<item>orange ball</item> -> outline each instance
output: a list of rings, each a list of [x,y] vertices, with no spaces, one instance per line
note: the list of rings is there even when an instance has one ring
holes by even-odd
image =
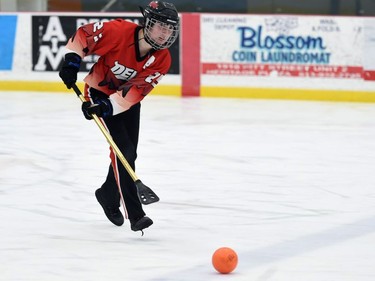
[[[223,274],[227,274],[233,271],[236,267],[238,263],[238,257],[236,253],[233,249],[227,247],[224,247],[217,249],[214,253],[212,257],[212,262],[213,266],[218,272]]]

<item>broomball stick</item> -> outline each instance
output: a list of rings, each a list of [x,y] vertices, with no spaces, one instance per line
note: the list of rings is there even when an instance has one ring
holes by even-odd
[[[111,136],[104,126],[99,118],[96,114],[92,114],[93,119],[105,137],[108,143],[118,158],[125,168],[128,173],[131,177],[134,182],[137,189],[137,192],[139,199],[142,204],[146,205],[157,202],[161,199],[153,192],[151,188],[142,183],[142,182],[137,176],[132,168],[116,144],[113,140]],[[82,102],[87,102],[83,95],[79,88],[78,88],[76,84],[73,84],[72,88]]]

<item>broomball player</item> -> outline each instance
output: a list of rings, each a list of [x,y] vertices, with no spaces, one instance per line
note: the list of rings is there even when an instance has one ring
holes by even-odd
[[[171,64],[171,57],[168,49],[177,39],[179,32],[179,19],[177,10],[173,4],[161,1],[152,1],[144,9],[140,7],[144,20],[143,26],[120,19],[107,22],[98,22],[85,25],[79,28],[69,40],[66,46],[67,52],[59,75],[69,90],[75,84],[82,59],[86,56],[94,54],[101,56],[84,79],[85,83],[84,95],[86,100],[82,105],[82,110],[86,119],[92,119],[92,114],[96,114],[107,129],[113,140],[134,170],[138,143],[141,101],[159,82],[168,71]],[[96,190],[95,195],[108,219],[115,225],[120,226],[124,223],[124,217],[120,209],[120,200],[124,199],[124,216],[129,219],[132,231],[142,231],[153,224],[152,220],[146,216],[137,194],[137,190],[134,182],[111,148],[110,156],[111,162],[106,180],[100,188]]]

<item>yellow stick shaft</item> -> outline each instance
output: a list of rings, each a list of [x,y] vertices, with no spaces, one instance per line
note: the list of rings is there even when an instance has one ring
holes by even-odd
[[[99,118],[96,114],[93,114],[92,116],[95,122],[105,137],[108,143],[113,150],[116,155],[124,166],[128,173],[130,175],[134,182],[138,180],[138,178],[130,165],[118,147],[113,140],[111,136],[102,123]],[[85,98],[84,97],[76,85],[73,85],[73,87],[81,101],[86,102]]]

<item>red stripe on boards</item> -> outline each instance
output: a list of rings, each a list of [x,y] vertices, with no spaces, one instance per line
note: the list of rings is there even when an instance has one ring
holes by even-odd
[[[191,14],[187,14],[183,13],[182,16],[181,32],[182,34],[181,38],[182,58],[181,56],[182,64],[182,74],[181,72],[182,80],[182,96],[200,96],[200,76],[201,72],[200,67],[200,15],[196,13]]]

